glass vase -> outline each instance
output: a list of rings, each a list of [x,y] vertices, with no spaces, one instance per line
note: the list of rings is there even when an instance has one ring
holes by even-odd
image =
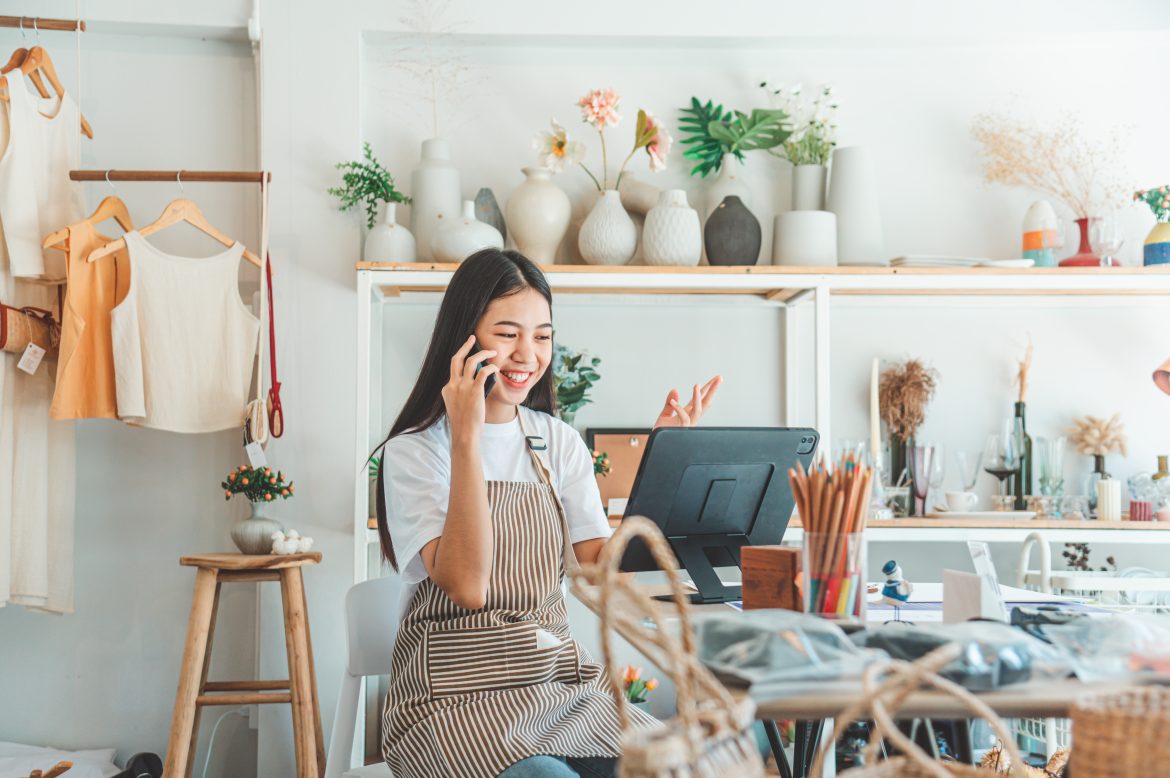
[[[801,574],[800,579],[805,612],[835,617],[864,619],[866,600],[865,579],[865,543],[863,533],[805,533],[803,537]]]

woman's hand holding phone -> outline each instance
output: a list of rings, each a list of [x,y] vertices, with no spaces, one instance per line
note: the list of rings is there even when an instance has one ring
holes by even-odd
[[[452,358],[450,365],[450,381],[442,388],[442,395],[447,415],[451,425],[453,436],[467,436],[478,433],[485,421],[485,385],[500,369],[496,366],[486,362],[498,352],[491,350],[480,350],[470,353],[477,344],[471,335]]]

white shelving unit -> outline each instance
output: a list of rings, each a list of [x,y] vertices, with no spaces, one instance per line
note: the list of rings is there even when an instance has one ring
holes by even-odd
[[[814,306],[815,378],[815,424],[823,441],[831,441],[830,394],[830,321],[833,297],[867,295],[896,299],[905,296],[994,297],[1024,301],[1051,296],[1095,296],[1099,297],[1170,296],[1170,267],[1124,268],[951,269],[867,267],[811,268],[771,266],[676,268],[555,265],[544,268],[555,294],[626,295],[670,294],[683,296],[738,295],[786,309],[802,305]],[[443,292],[457,266],[445,264],[358,263],[357,372],[355,464],[362,473],[371,448],[385,431],[380,405],[382,365],[382,307],[411,294]],[[872,541],[926,542],[962,540],[1022,540],[1032,528],[1025,526],[922,526],[894,523],[872,527],[866,532]],[[368,578],[369,548],[378,538],[367,526],[371,511],[367,481],[360,477],[355,485],[354,548],[355,580]],[[1098,540],[1102,542],[1140,542],[1161,528],[1107,528],[1088,521],[1081,527],[1046,528],[1069,540]],[[798,334],[794,318],[785,316],[785,423],[794,423],[796,392],[792,376]],[[792,529],[785,539],[797,540],[799,529]]]

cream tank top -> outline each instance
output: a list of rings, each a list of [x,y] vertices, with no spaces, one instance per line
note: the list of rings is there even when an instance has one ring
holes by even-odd
[[[126,297],[111,313],[118,416],[125,421],[147,427],[183,433],[202,433],[242,427],[258,342],[260,320],[245,307],[238,289],[238,268],[244,247],[239,241],[220,254],[205,259],[170,255],[153,246],[135,230],[126,234],[131,279]]]

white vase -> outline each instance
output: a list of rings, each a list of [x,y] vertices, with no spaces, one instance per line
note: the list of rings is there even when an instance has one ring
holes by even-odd
[[[620,193],[616,190],[608,189],[599,197],[581,227],[578,238],[578,246],[582,256],[587,263],[595,265],[625,265],[633,256],[637,243],[636,226],[621,204]]]
[[[382,208],[381,219],[367,234],[363,255],[364,260],[368,262],[412,262],[417,258],[415,238],[405,226],[396,223],[396,203],[385,203]]]
[[[509,198],[506,207],[506,225],[518,250],[529,259],[540,264],[554,264],[560,244],[570,223],[571,204],[567,194],[551,180],[552,171],[544,167],[526,167],[521,170],[527,178],[514,191]]]
[[[1056,267],[1058,263],[1055,253],[1056,244],[1059,239],[1061,225],[1051,204],[1045,200],[1038,200],[1029,207],[1025,215],[1023,226],[1023,248],[1021,257],[1034,260],[1036,267]]]
[[[830,212],[819,210],[801,210],[778,214],[774,220],[772,258],[773,264],[804,267],[833,266],[837,265],[837,231],[836,216]]]
[[[704,223],[725,198],[733,195],[738,197],[745,207],[754,212],[752,202],[751,191],[741,177],[742,165],[733,153],[723,154],[720,170],[716,178],[708,184],[705,193],[703,216]]]
[[[698,213],[690,207],[684,190],[675,189],[663,191],[657,204],[647,214],[643,230],[643,255],[647,265],[660,266],[697,266],[702,250],[702,237]]]
[[[255,503],[251,504],[251,514],[233,525],[230,531],[233,542],[241,553],[249,555],[266,555],[271,553],[273,542],[271,536],[275,531],[284,532],[285,528],[281,523],[270,516],[271,503]]]
[[[628,212],[645,215],[659,203],[662,192],[660,188],[639,180],[632,174],[627,172],[622,175],[622,179],[619,188],[622,205]]]
[[[475,219],[475,201],[464,201],[462,214],[435,232],[431,242],[432,255],[435,262],[459,263],[475,252],[487,248],[503,249],[503,239],[499,231],[490,225]]]
[[[884,247],[882,224],[876,182],[866,149],[862,147],[844,147],[834,150],[827,199],[827,209],[837,215],[837,244],[838,262],[842,265],[887,265],[887,259]]]
[[[460,211],[461,189],[459,172],[450,161],[450,150],[448,142],[442,139],[432,138],[423,142],[421,162],[412,173],[412,203],[410,228],[417,242],[419,258],[425,260],[434,259],[431,251],[432,239],[436,231],[447,222],[458,217]]]
[[[792,211],[819,211],[824,210],[827,170],[824,165],[810,165],[796,165],[792,172]]]

